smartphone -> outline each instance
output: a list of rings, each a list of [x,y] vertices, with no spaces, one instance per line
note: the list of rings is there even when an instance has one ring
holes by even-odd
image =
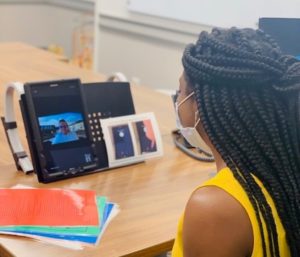
[[[88,172],[95,171],[98,166],[98,159],[95,152],[95,146],[92,141],[91,132],[87,122],[86,104],[82,92],[82,85],[79,79],[64,80],[30,83],[24,84],[26,106],[28,115],[28,119],[32,130],[31,139],[33,151],[35,158],[34,162],[36,172],[40,182],[49,182],[61,179],[67,177],[82,175]]]

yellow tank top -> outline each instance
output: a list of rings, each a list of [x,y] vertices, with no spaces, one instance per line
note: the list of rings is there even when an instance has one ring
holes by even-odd
[[[209,180],[202,185],[195,189],[206,186],[217,186],[225,191],[233,197],[243,206],[247,213],[249,217],[252,226],[254,243],[251,257],[263,257],[262,243],[262,239],[260,233],[258,222],[256,218],[255,212],[250,201],[247,196],[246,192],[235,178],[229,168],[224,168],[213,178]],[[260,185],[268,203],[271,207],[276,226],[277,227],[280,256],[285,257],[290,257],[290,253],[288,245],[286,240],[285,231],[283,227],[277,212],[273,201],[271,197],[263,186],[261,182],[255,177],[256,182]],[[176,236],[172,251],[172,257],[183,257],[182,229],[183,227],[183,214],[179,221],[178,225],[177,236]],[[271,255],[268,251],[269,242],[266,238],[267,255],[268,257]],[[264,228],[265,226],[264,220],[262,221]]]

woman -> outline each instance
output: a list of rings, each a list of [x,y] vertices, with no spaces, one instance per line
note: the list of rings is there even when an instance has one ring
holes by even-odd
[[[300,257],[300,161],[299,157],[300,109],[300,63],[292,57],[284,56],[275,42],[260,30],[230,28],[229,30],[213,29],[211,33],[202,32],[196,44],[188,45],[184,52],[182,60],[184,68],[184,72],[180,79],[180,87],[177,102],[177,115],[182,127],[196,128],[187,137],[199,138],[198,144],[201,144],[200,136],[211,149],[216,161],[217,175],[194,191],[187,204],[184,215],[179,222],[177,235],[172,252],[172,257],[251,257],[296,257]]]

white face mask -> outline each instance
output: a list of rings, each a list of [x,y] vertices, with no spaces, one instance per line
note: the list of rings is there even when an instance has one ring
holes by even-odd
[[[192,96],[194,95],[194,92],[190,94],[179,103],[175,102],[176,117],[176,121],[177,127],[180,131],[183,137],[187,140],[190,145],[194,147],[199,148],[207,153],[212,154],[211,150],[201,137],[196,128],[199,122],[200,122],[200,118],[199,117],[195,123],[194,127],[183,127],[180,120],[179,113],[179,109],[180,105],[181,105]],[[195,121],[196,119],[196,112],[195,114]]]

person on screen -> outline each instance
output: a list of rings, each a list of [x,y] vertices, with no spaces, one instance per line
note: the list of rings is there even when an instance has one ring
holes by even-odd
[[[68,123],[63,119],[59,120],[59,129],[54,138],[52,141],[52,144],[56,144],[69,142],[78,140],[78,137],[76,133],[70,130]]]
[[[293,57],[283,55],[276,42],[260,30],[231,28],[227,29],[214,28],[210,33],[202,32],[195,44],[189,44],[184,51],[182,59],[184,70],[180,80],[179,92],[176,102],[177,117],[183,128],[188,129],[190,133],[185,133],[186,139],[193,139],[195,148],[201,144],[203,140],[211,149],[215,158],[217,175],[195,189],[187,203],[184,213],[179,222],[177,234],[172,253],[172,257],[199,257],[203,256],[224,257],[300,257],[300,118],[299,114],[300,90],[300,62]]]

